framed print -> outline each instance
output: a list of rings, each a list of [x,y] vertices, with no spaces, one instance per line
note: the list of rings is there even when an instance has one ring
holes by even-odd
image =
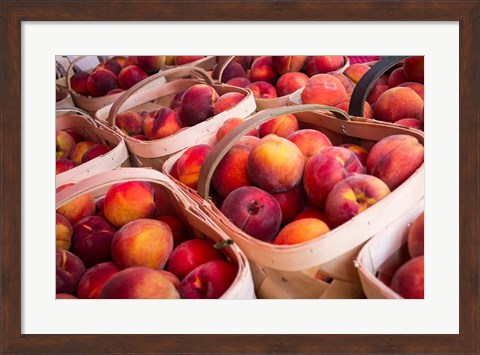
[[[396,353],[473,354],[479,352],[478,236],[479,122],[479,1],[423,2],[358,1],[354,2],[330,1],[253,1],[124,1],[100,2],[70,1],[2,1],[1,84],[1,276],[1,351],[6,354],[25,353],[206,353]],[[427,234],[434,235],[430,240],[432,265],[427,263],[426,274],[435,276],[424,299],[407,302],[392,300],[256,300],[171,304],[159,302],[124,303],[80,300],[75,307],[55,300],[42,276],[54,268],[42,254],[53,227],[46,214],[55,202],[47,196],[55,190],[53,175],[43,174],[54,164],[40,157],[51,150],[48,144],[52,125],[46,121],[53,111],[53,81],[48,79],[54,71],[54,55],[125,54],[141,54],[164,50],[184,54],[275,54],[322,53],[370,55],[426,55],[426,81],[433,85],[425,91],[427,96],[425,137],[426,163],[435,169],[426,171],[426,206]]]

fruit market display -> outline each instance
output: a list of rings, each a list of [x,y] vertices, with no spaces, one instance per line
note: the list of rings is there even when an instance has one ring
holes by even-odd
[[[423,57],[408,57],[380,75],[366,96],[363,115],[337,133],[339,111],[347,118],[351,96],[363,75],[375,67],[375,62],[349,62],[349,56],[262,56],[216,57],[216,64],[208,73],[217,85],[243,88],[258,101],[287,97],[289,102],[279,108],[313,104],[328,106],[319,122],[310,122],[298,113],[283,113],[250,127],[248,120],[262,112],[262,105],[248,117],[226,116],[216,128],[194,138],[195,142],[169,157],[160,169],[155,165],[151,166],[180,187],[180,191],[205,212],[206,202],[214,204],[219,217],[211,222],[227,221],[255,240],[280,251],[286,247],[301,246],[324,237],[349,225],[355,231],[355,224],[374,204],[400,200],[388,198],[417,173],[424,163],[423,129],[424,115],[424,94]],[[101,198],[85,193],[58,207],[56,213],[56,298],[219,298],[231,287],[239,272],[239,266],[219,244],[208,238],[201,238],[161,186],[140,180],[112,184]],[[239,105],[247,96],[241,92],[219,90],[209,83],[199,82],[148,103],[135,101],[139,106],[116,112],[114,126],[127,138],[144,144],[170,137],[203,123]],[[78,70],[70,79],[71,91],[88,97],[100,97],[124,92],[154,74],[173,66],[187,65],[207,56],[163,56],[113,56],[103,60],[91,71]],[[409,257],[389,280],[381,280],[402,298],[423,298],[423,213],[409,229],[408,242]],[[56,175],[111,151],[107,144],[93,141],[79,130],[56,129]],[[228,144],[207,180],[207,201],[202,200],[201,192],[206,163]],[[312,269],[305,284],[317,282],[327,287],[338,276]],[[286,289],[290,279],[279,270],[277,275]],[[337,281],[360,284],[357,274],[351,278]],[[73,181],[58,188],[57,193],[74,185]],[[347,262],[349,270],[354,270],[353,254]],[[358,132],[348,134],[348,127],[360,127]],[[260,286],[258,273],[253,279]],[[395,221],[380,221],[386,226]],[[243,134],[235,136],[245,126]]]

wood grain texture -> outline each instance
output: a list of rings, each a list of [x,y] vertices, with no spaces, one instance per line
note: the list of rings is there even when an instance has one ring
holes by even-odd
[[[479,1],[244,1],[39,1],[3,0],[1,4],[1,51],[0,136],[1,250],[1,354],[49,354],[72,353],[90,354],[135,353],[151,354],[184,353],[194,354],[243,353],[346,353],[383,353],[479,354],[479,348],[479,229],[479,67]],[[21,199],[21,146],[20,28],[21,22],[35,20],[94,20],[98,21],[121,20],[186,20],[213,21],[217,20],[238,21],[338,21],[403,20],[456,21],[460,22],[460,233],[460,335],[172,335],[21,335],[20,271]]]

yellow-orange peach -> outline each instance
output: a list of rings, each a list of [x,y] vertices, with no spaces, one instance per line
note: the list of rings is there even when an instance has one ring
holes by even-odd
[[[326,223],[318,219],[314,218],[304,218],[289,223],[281,229],[273,241],[273,244],[280,245],[289,245],[301,243],[320,237],[331,230]]]
[[[72,225],[71,224],[66,217],[56,212],[56,228],[55,226],[56,234],[56,248],[60,248],[62,249],[69,250],[71,246],[71,242],[73,231]]]
[[[90,140],[86,140],[81,142],[77,143],[71,152],[70,156],[70,160],[74,162],[79,165],[82,164],[82,159],[84,154],[91,148],[95,145],[95,142],[94,142]]]
[[[213,147],[207,144],[199,144],[189,148],[183,152],[177,161],[177,169],[178,180],[187,186],[193,189],[196,189],[200,173],[200,169],[208,154],[212,151]]]
[[[285,138],[287,139],[295,144],[300,150],[306,162],[309,158],[324,148],[332,146],[330,139],[323,133],[317,130],[304,128],[291,133]]]
[[[56,212],[62,215],[68,219],[72,226],[77,222],[84,217],[91,216],[95,214],[95,202],[92,193],[85,193],[67,202],[58,208],[57,208]],[[74,184],[70,183],[58,187],[56,191],[59,192],[65,189],[69,186]]]
[[[356,63],[348,66],[343,72],[344,75],[349,78],[352,82],[357,83],[358,83],[365,73],[371,69],[368,65],[361,63]]]
[[[322,104],[330,106],[334,106],[347,98],[347,94],[344,86],[340,80],[333,76],[328,74],[317,74],[309,79],[301,93],[301,99],[303,104]]]

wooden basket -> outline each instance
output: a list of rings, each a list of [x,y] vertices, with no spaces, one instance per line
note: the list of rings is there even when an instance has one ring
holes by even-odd
[[[405,134],[413,136],[423,144],[423,132],[391,124],[370,122],[360,117],[351,117],[343,110],[321,105],[299,105],[263,110],[250,117],[246,122],[230,131],[214,148],[202,165],[198,186],[198,192],[180,184],[225,231],[238,244],[248,257],[254,274],[257,296],[271,298],[281,295],[290,297],[309,298],[321,297],[328,290],[329,286],[335,286],[332,295],[338,298],[350,298],[351,294],[362,293],[359,277],[353,261],[363,244],[372,237],[409,210],[424,196],[424,164],[407,180],[386,197],[357,216],[318,239],[295,245],[275,245],[261,241],[250,236],[232,224],[208,198],[211,177],[218,163],[238,139],[253,128],[279,115],[289,113],[295,114],[302,127],[317,129],[328,136],[334,146],[352,141],[369,149],[382,138],[396,134]],[[328,285],[312,278],[317,272],[335,279],[333,283]],[[167,175],[176,160],[181,156],[181,152],[171,157],[164,165],[163,170]],[[336,118],[332,113],[343,118]]]
[[[56,175],[56,187],[72,182],[76,182],[98,173],[111,170],[121,166],[131,166],[128,157],[128,150],[122,137],[117,133],[93,119],[88,113],[75,107],[57,108],[56,127],[57,130],[63,130],[69,128],[74,128],[79,129],[83,132],[93,141],[99,143],[105,143],[113,149],[102,156],[97,157],[63,173]]]
[[[230,239],[218,226],[213,223],[203,211],[168,178],[163,174],[153,169],[141,168],[120,168],[107,172],[103,172],[84,180],[61,191],[56,194],[56,210],[64,204],[85,193],[91,193],[96,201],[104,196],[112,185],[122,182],[133,181],[145,181],[159,186],[168,195],[170,203],[180,217],[190,226],[195,238],[209,239],[217,243]],[[234,244],[230,244],[221,249],[229,259],[238,265],[238,274],[229,289],[219,299],[255,299],[254,286],[248,261],[242,251]]]
[[[78,62],[87,57],[88,56],[77,56],[71,63],[67,70],[66,82],[67,88],[71,95],[76,106],[86,111],[92,115],[95,115],[96,111],[112,103],[119,98],[122,94],[121,92],[115,94],[102,96],[98,97],[84,96],[77,93],[71,88],[70,80],[73,75],[73,68]],[[94,68],[89,69],[84,71],[91,73]],[[167,80],[163,79],[164,83]]]
[[[203,139],[210,136],[228,119],[234,117],[247,118],[256,108],[255,101],[251,92],[245,89],[223,84],[215,83],[206,71],[197,67],[180,67],[160,72],[135,85],[120,96],[114,103],[103,108],[96,113],[97,119],[103,121],[123,136],[131,155],[132,162],[137,166],[152,167],[159,170],[167,158],[177,152],[196,144]],[[131,110],[136,111],[156,109],[163,106],[169,107],[170,100],[178,92],[189,88],[196,84],[206,84],[212,87],[221,95],[230,92],[238,92],[244,94],[245,98],[233,107],[200,123],[182,130],[165,138],[147,141],[142,141],[128,136],[119,130],[115,124],[116,115],[121,112]],[[159,85],[140,91],[144,86],[170,75],[178,75],[182,78]],[[185,74],[192,78],[184,78]]]
[[[57,79],[56,84],[56,95],[59,99],[56,103],[56,108],[76,107],[69,90],[68,90],[66,86],[66,78],[64,77],[62,78]]]
[[[269,99],[256,98],[257,111],[259,111],[270,108],[286,106],[289,104],[290,95],[285,95],[280,97]],[[225,57],[221,57],[221,58],[218,64],[214,69],[212,73],[212,77],[219,82],[224,70],[229,63],[234,59],[234,56],[229,56]],[[347,56],[344,56],[344,65],[340,68],[334,71],[335,72],[342,73],[349,65],[349,60]]]
[[[399,218],[387,228],[382,231],[369,240],[361,249],[355,261],[355,265],[358,270],[363,290],[367,298],[376,299],[402,299],[402,297],[395,292],[382,281],[381,279],[390,281],[397,269],[406,261],[410,259],[407,246],[408,233],[411,225],[424,210],[424,200],[421,200],[409,211]]]

